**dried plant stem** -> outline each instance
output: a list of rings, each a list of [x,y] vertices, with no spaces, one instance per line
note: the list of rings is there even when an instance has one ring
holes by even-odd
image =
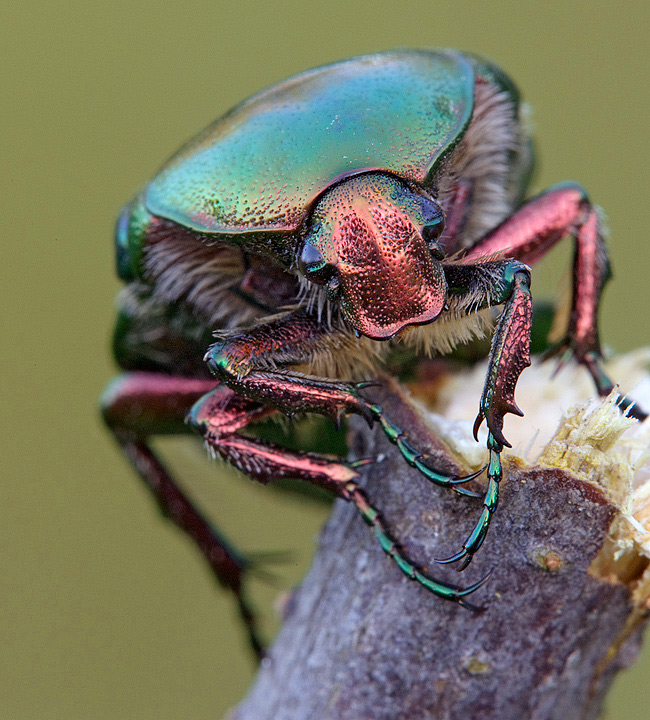
[[[633,661],[638,651],[646,607],[632,601],[632,580],[645,570],[645,562],[626,583],[597,558],[607,543],[611,524],[621,515],[600,489],[562,469],[528,468],[515,461],[507,463],[500,505],[485,546],[462,575],[432,562],[458,548],[479,514],[480,502],[434,487],[409,468],[383,436],[358,425],[353,428],[353,451],[359,456],[384,454],[385,459],[364,469],[364,485],[397,538],[406,539],[405,551],[438,578],[469,585],[494,566],[493,578],[472,598],[485,606],[484,612],[473,612],[443,601],[406,579],[383,553],[352,507],[339,501],[324,532],[311,571],[288,605],[286,621],[247,698],[233,711],[236,720],[407,720],[523,720],[585,720],[597,717],[605,694],[616,671]],[[379,397],[391,418],[451,469],[460,464],[394,389]]]

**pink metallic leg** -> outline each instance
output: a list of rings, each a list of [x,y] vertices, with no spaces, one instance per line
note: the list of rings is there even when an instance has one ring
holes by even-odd
[[[220,386],[201,397],[192,407],[187,418],[188,423],[202,436],[210,449],[249,477],[265,484],[273,480],[283,478],[293,478],[306,480],[341,495],[341,487],[358,476],[350,465],[313,453],[298,453],[252,438],[239,435],[238,431],[254,420],[260,419],[262,413],[269,415],[274,412],[271,408],[262,406],[255,402],[238,395],[224,385]]]
[[[202,552],[219,584],[231,591],[236,597],[239,613],[246,628],[251,646],[258,657],[263,656],[263,646],[258,635],[255,617],[246,600],[243,588],[243,579],[249,563],[192,504],[148,445],[147,438],[152,434],[187,432],[184,420],[191,405],[206,392],[214,388],[215,380],[174,377],[156,373],[134,372],[124,374],[114,379],[105,390],[102,400],[104,418],[124,453],[153,495],[162,513],[188,535]],[[257,406],[259,414],[271,414],[268,409]]]
[[[437,560],[441,565],[463,560],[458,570],[463,570],[469,563],[484,541],[492,518],[497,508],[499,484],[502,477],[500,454],[504,446],[511,447],[503,435],[504,414],[511,413],[521,416],[522,412],[516,405],[514,394],[517,381],[524,368],[530,365],[530,338],[532,322],[532,305],[530,291],[530,270],[517,261],[496,261],[472,266],[468,265],[452,266],[446,269],[451,294],[458,287],[462,287],[473,297],[477,297],[478,289],[485,280],[486,275],[492,278],[487,295],[483,297],[483,306],[505,303],[505,307],[495,331],[492,343],[486,379],[474,428],[475,439],[481,424],[485,418],[489,429],[487,443],[490,455],[487,472],[489,482],[480,518],[459,552],[447,558]]]
[[[568,235],[575,238],[575,249],[573,267],[573,296],[566,336],[555,351],[560,353],[571,352],[578,362],[584,365],[593,377],[598,393],[602,396],[610,393],[614,385],[601,368],[602,357],[598,333],[597,316],[601,293],[611,274],[606,248],[600,228],[597,212],[580,186],[566,183],[552,188],[529,202],[471,247],[465,256],[465,260],[475,260],[498,253],[531,265],[537,261],[560,240]],[[624,399],[620,401],[621,408],[641,420],[648,416],[630,400]]]
[[[224,406],[223,391],[227,389],[220,386],[196,402],[190,413],[188,420],[204,438],[211,449],[248,476],[265,484],[272,480],[287,477],[298,478],[329,490],[341,498],[352,503],[364,520],[372,529],[384,552],[389,555],[404,574],[440,597],[470,607],[463,598],[476,590],[487,580],[487,576],[470,586],[463,588],[441,582],[429,576],[406,556],[390,534],[380,514],[370,503],[362,487],[358,484],[356,468],[365,462],[345,464],[317,454],[289,451],[258,440],[237,435],[234,431],[240,427],[241,415],[235,410],[233,424],[228,405]],[[235,395],[234,404],[251,402]]]
[[[355,468],[364,462],[349,465],[318,454],[292,452],[255,439],[241,436],[237,432],[250,423],[268,417],[274,410],[237,394],[224,385],[214,386],[214,381],[174,377],[153,373],[128,373],[115,379],[103,395],[104,417],[125,454],[153,494],[163,513],[192,538],[210,565],[218,582],[232,591],[236,596],[240,614],[247,628],[250,642],[258,657],[263,654],[263,646],[258,636],[255,618],[246,601],[242,585],[248,562],[240,556],[190,502],[146,443],[146,438],[157,432],[179,432],[189,404],[193,403],[186,421],[202,435],[209,448],[250,477],[264,483],[283,477],[298,478],[327,489],[353,504],[366,522],[373,528],[382,548],[395,562],[402,572],[437,595],[468,607],[464,598],[482,585],[486,577],[466,589],[440,582],[430,577],[406,557],[391,537],[381,517],[356,481],[358,475]]]

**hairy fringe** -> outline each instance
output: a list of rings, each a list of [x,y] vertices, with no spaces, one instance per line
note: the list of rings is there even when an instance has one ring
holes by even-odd
[[[325,288],[309,281],[302,276],[298,275],[299,285],[298,299],[297,304],[301,307],[309,314],[315,312],[319,323],[323,323],[328,329],[332,328],[334,323],[340,319],[340,310],[330,300],[327,296]]]
[[[457,345],[467,343],[476,338],[483,338],[492,331],[494,324],[493,310],[487,308],[469,315],[452,315],[445,313],[430,325],[409,328],[402,333],[400,340],[415,348],[417,352],[430,356],[450,353]]]
[[[525,125],[517,115],[510,96],[494,85],[487,83],[477,83],[475,89],[475,106],[473,116],[465,134],[439,171],[437,181],[437,198],[444,209],[448,208],[459,180],[470,181],[473,191],[470,214],[462,230],[462,245],[459,249],[468,247],[489,230],[497,225],[511,213],[513,200],[512,176],[513,170],[513,156],[521,160],[529,154],[527,143],[528,135]]]
[[[389,350],[388,342],[375,341],[364,337],[356,338],[352,332],[343,330],[327,336],[319,345],[318,352],[313,356],[305,367],[306,372],[321,377],[338,378],[348,380],[354,380],[364,378],[375,373],[378,366],[385,357]]]
[[[412,346],[418,351],[430,356],[449,353],[459,344],[464,344],[476,338],[482,338],[494,328],[494,313],[491,307],[484,308],[486,298],[490,297],[490,290],[499,279],[499,274],[488,262],[500,257],[491,256],[472,263],[476,266],[477,280],[474,291],[460,296],[448,296],[448,308],[432,324],[409,328],[398,338]],[[453,261],[463,264],[462,258],[452,258]]]
[[[184,302],[197,311],[213,327],[229,328],[252,322],[263,314],[230,290],[238,286],[245,271],[243,257],[240,249],[223,244],[210,245],[198,238],[189,239],[186,235],[179,239],[170,234],[147,247],[145,259],[145,277],[152,282],[155,295],[165,302]]]

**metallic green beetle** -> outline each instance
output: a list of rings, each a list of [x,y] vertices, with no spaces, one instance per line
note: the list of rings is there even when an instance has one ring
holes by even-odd
[[[104,416],[121,447],[166,513],[197,542],[220,582],[235,593],[254,648],[262,649],[241,585],[247,563],[190,503],[149,447],[150,436],[194,429],[211,451],[259,482],[292,476],[324,487],[354,504],[400,570],[438,596],[461,603],[486,580],[461,588],[433,579],[403,554],[359,485],[355,465],[316,454],[293,452],[238,433],[248,424],[276,413],[317,413],[333,419],[353,412],[379,424],[407,461],[433,483],[472,496],[462,485],[480,473],[455,478],[441,473],[361,390],[397,342],[421,356],[447,351],[487,328],[492,307],[504,304],[493,338],[475,432],[485,418],[488,428],[488,486],[480,519],[460,551],[442,563],[460,561],[463,569],[482,544],[498,499],[505,413],[520,413],[513,398],[517,378],[528,364],[531,322],[530,267],[562,237],[574,237],[573,299],[560,352],[571,354],[591,372],[601,396],[613,388],[602,370],[596,318],[600,295],[610,271],[597,213],[580,185],[563,183],[523,203],[533,159],[515,85],[500,69],[480,58],[451,50],[404,51],[355,58],[302,73],[259,93],[223,116],[175,154],[119,217],[116,232],[118,273],[125,283],[114,345],[118,362],[127,372],[111,382],[103,397]],[[621,406],[641,419],[646,416],[625,399]]]

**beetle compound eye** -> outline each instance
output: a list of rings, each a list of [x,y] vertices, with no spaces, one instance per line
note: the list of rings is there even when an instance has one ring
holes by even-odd
[[[437,241],[444,228],[444,221],[441,219],[439,223],[432,225],[425,225],[422,229],[422,236],[429,248],[433,257],[437,260],[441,260],[445,258],[445,253]]]
[[[320,251],[316,247],[307,241],[304,245],[298,262],[300,271],[307,279],[318,284],[326,284],[332,279],[335,274],[335,268],[326,262]]]
[[[442,232],[444,228],[444,221],[442,216],[437,222],[425,225],[422,229],[422,237],[428,244],[435,243],[435,242]]]
[[[439,205],[431,199],[422,198],[422,208],[423,224],[421,232],[422,237],[429,247],[433,255],[437,259],[443,259],[444,253],[436,241],[444,229],[444,215]]]

